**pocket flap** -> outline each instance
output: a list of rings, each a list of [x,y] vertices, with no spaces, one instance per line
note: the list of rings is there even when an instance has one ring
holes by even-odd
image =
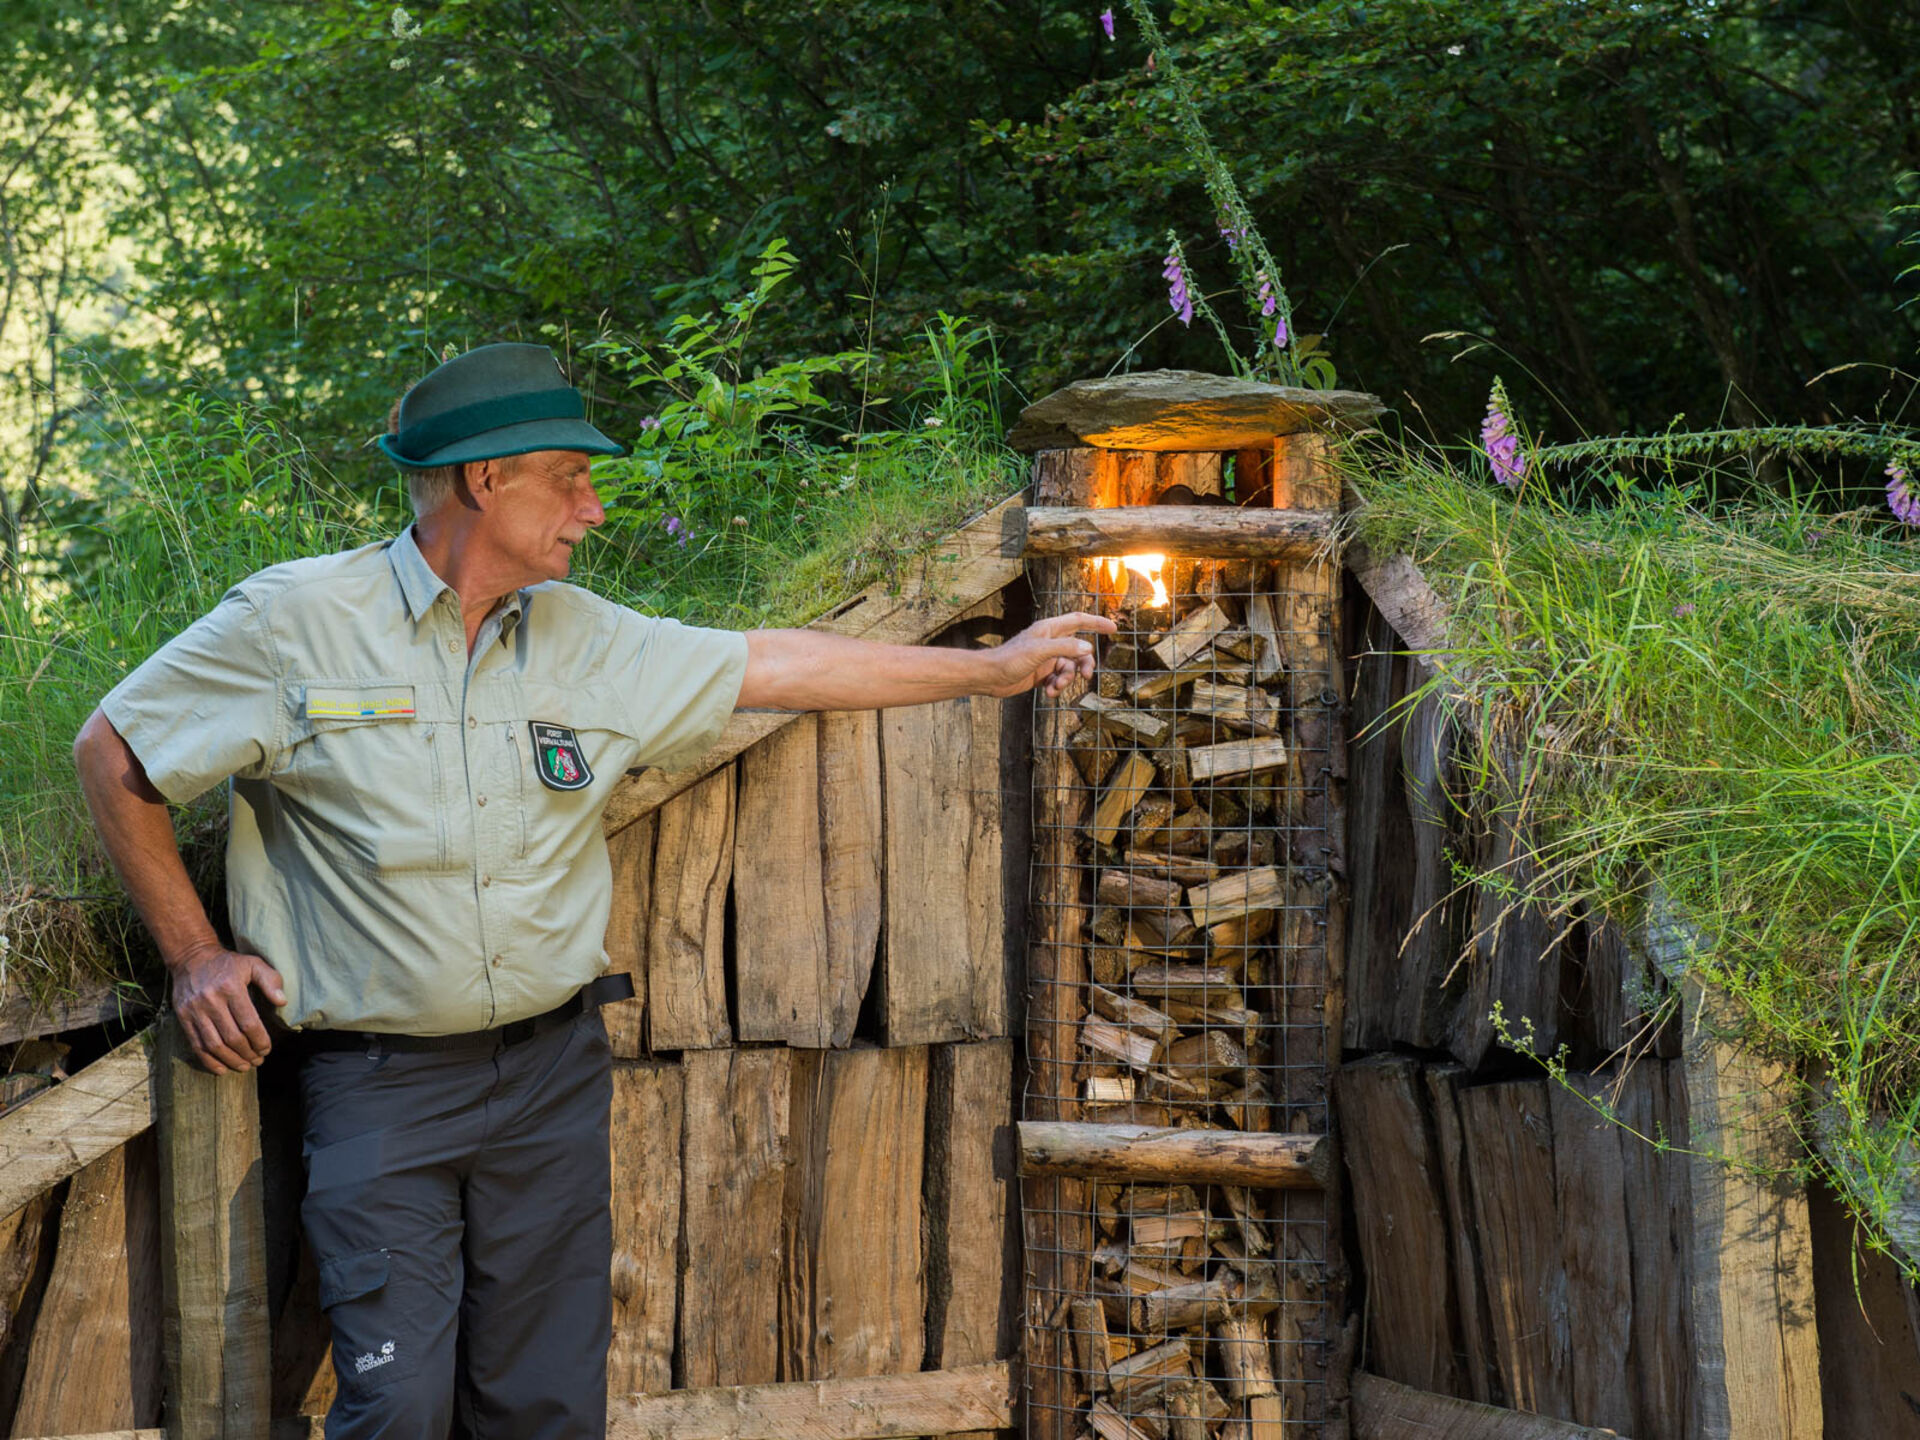
[[[413,720],[416,714],[414,687],[410,684],[381,684],[362,686],[307,686],[305,693],[304,714],[308,721],[346,721]]]
[[[383,1248],[321,1261],[319,1268],[319,1296],[321,1307],[327,1309],[344,1302],[360,1298],[381,1288],[388,1282],[390,1267],[390,1252]]]

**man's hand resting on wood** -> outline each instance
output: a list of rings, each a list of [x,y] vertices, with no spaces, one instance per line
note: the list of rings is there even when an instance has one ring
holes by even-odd
[[[262,958],[211,946],[168,960],[173,983],[173,1005],[181,1030],[204,1067],[213,1074],[250,1070],[264,1060],[272,1044],[250,990],[254,985],[276,1006],[286,1001],[280,975]]]
[[[1077,612],[1041,619],[985,654],[1006,677],[985,692],[1003,698],[1038,687],[1049,696],[1056,696],[1076,679],[1091,678],[1095,667],[1093,643],[1078,637],[1078,631],[1112,635],[1117,629],[1115,621],[1088,613]]]

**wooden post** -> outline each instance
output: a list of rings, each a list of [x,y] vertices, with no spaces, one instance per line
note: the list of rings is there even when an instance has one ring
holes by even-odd
[[[170,1016],[160,1025],[153,1084],[158,1110],[164,1353],[169,1440],[244,1440],[266,1434],[271,1417],[270,1342],[265,1273],[265,1232],[256,1076],[252,1072],[214,1076],[196,1067],[176,1022]]]

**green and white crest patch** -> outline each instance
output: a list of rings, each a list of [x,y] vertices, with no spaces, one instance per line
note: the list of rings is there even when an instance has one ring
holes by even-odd
[[[575,791],[583,789],[592,783],[593,775],[575,732],[570,728],[549,722],[529,721],[536,763],[541,782],[549,789],[557,791]]]

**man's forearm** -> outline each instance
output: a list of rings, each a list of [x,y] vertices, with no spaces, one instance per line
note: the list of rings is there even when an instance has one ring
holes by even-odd
[[[985,651],[884,644],[814,630],[767,630],[748,632],[749,657],[747,679],[738,702],[741,707],[803,711],[875,709],[926,703],[989,691],[1002,674]]]
[[[105,850],[169,965],[178,958],[220,944],[180,856],[166,802],[150,782],[137,756],[101,712],[96,711],[82,730],[73,749],[82,789]]]

